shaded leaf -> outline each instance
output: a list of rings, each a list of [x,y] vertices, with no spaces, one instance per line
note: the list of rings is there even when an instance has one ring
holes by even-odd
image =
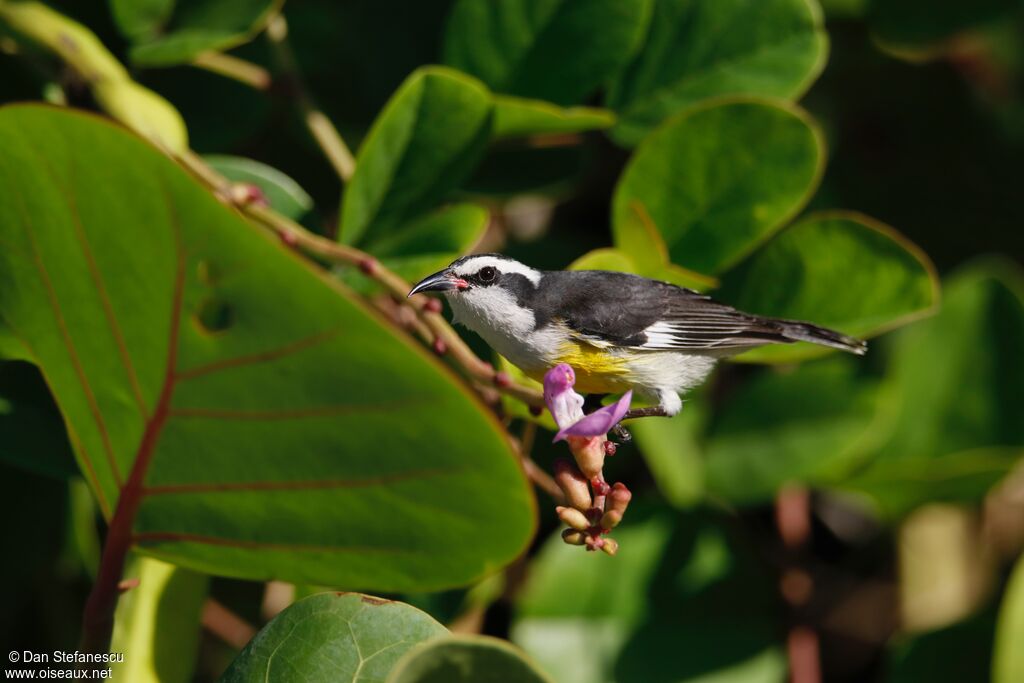
[[[298,601],[284,610],[260,631],[238,656],[220,680],[226,683],[259,682],[299,678],[303,680],[359,683],[372,680],[382,681],[402,655],[419,642],[439,637],[449,632],[426,613],[402,603],[353,593],[321,593]]]
[[[525,657],[519,649],[503,640],[486,636],[467,635],[433,639],[422,643],[406,653],[387,678],[387,683],[497,683],[552,683],[550,679]]]
[[[498,95],[494,97],[495,109],[493,134],[495,138],[521,137],[531,135],[548,135],[578,133],[609,128],[615,123],[615,114],[608,110],[590,107],[574,107],[562,108],[545,101]]]
[[[635,438],[645,462],[650,470],[658,489],[668,502],[679,507],[691,507],[705,496],[706,460],[700,438],[709,415],[707,400],[697,390],[687,395],[681,414],[669,419],[647,420],[637,420],[628,424],[628,429]]]
[[[620,122],[612,131],[613,138],[624,144],[634,145],[661,122],[686,107],[706,98],[728,95],[753,95],[795,99],[805,91],[822,70],[827,58],[827,35],[824,30],[821,11],[815,0],[656,0],[650,29],[643,47],[630,65],[609,89],[606,105],[620,113]]]
[[[122,34],[130,39],[135,40],[145,39],[154,35],[158,32],[173,12],[176,0],[108,0],[114,20]]]
[[[716,416],[709,429],[706,445],[706,474],[708,492],[735,504],[770,503],[778,490],[790,483],[822,485],[841,480],[865,458],[865,451],[873,445],[876,404],[876,383],[857,376],[858,360],[843,356],[806,364],[790,372],[765,371],[741,387]]]
[[[168,66],[190,62],[201,53],[209,51],[224,51],[242,44],[250,40],[261,31],[272,16],[280,10],[285,0],[177,0],[169,18],[165,17],[157,34],[137,37],[138,41],[130,50],[131,60],[136,64],[148,66]]]
[[[580,102],[626,63],[640,44],[650,16],[650,0],[623,2],[615,0],[497,0],[486,2],[459,0],[452,9],[445,36],[444,53],[446,63],[476,76],[497,92],[546,100],[564,105]]]
[[[917,48],[927,48],[950,38],[960,32],[975,28],[1011,13],[1021,5],[1015,0],[974,0],[970,2],[955,0],[869,0],[867,18],[869,25],[884,43],[900,47]]]
[[[0,180],[10,191],[0,196],[0,287],[5,293],[0,313],[32,351],[66,420],[78,461],[108,519],[117,504],[122,519],[134,509],[133,541],[149,554],[201,571],[262,579],[273,577],[304,583],[424,590],[469,582],[517,556],[533,532],[533,498],[498,424],[454,376],[422,349],[384,323],[320,271],[221,204],[167,158],[123,130],[71,112],[34,107],[0,109]],[[430,444],[431,458],[422,459],[424,444]]]
[[[626,237],[635,205],[642,205],[664,239],[671,262],[704,274],[717,275],[743,258],[778,230],[801,208],[818,184],[824,153],[820,133],[802,110],[785,104],[753,101],[724,101],[695,107],[672,119],[644,140],[627,166],[616,189],[613,202],[613,233],[617,244]]]
[[[744,311],[775,317],[810,321],[859,338],[867,338],[932,313],[939,302],[938,278],[930,261],[922,251],[891,228],[869,218],[849,212],[830,212],[812,215],[787,228],[724,277],[717,297]],[[800,343],[791,345],[763,347],[744,354],[740,359],[754,361],[791,361],[831,353],[830,348]]]
[[[294,220],[298,220],[313,208],[313,200],[294,180],[279,170],[260,162],[242,157],[223,155],[208,155],[203,158],[208,165],[233,182],[256,185],[264,195],[270,206],[277,212]]]
[[[115,678],[127,681],[159,681],[163,683],[187,682],[192,681],[201,628],[201,611],[207,596],[209,577],[150,558],[135,556],[129,562],[123,576],[138,579],[139,584],[118,600],[111,651],[127,653],[123,662],[113,665]]]
[[[344,194],[339,239],[351,245],[364,239],[380,239],[438,203],[467,176],[483,152],[491,133],[492,105],[490,94],[478,81],[444,67],[427,67],[414,72],[395,93],[377,119],[358,153],[356,171]]]
[[[885,388],[885,403],[879,407],[886,420],[886,439],[872,463],[848,486],[868,493],[885,512],[896,516],[927,500],[976,500],[1015,463],[1024,444],[1024,421],[1020,420],[1019,407],[1024,404],[1024,359],[1018,351],[1024,347],[1024,277],[1017,266],[1001,261],[980,261],[961,269],[946,281],[941,312],[900,332],[894,341]]]
[[[1024,555],[1017,560],[1004,593],[998,619],[993,657],[993,683],[1013,683],[1024,679],[1024,650],[1021,646],[1024,641]]]
[[[953,626],[897,641],[893,644],[886,665],[887,673],[885,683],[959,683],[970,680],[989,681],[991,650],[995,621],[992,610],[985,611]]]

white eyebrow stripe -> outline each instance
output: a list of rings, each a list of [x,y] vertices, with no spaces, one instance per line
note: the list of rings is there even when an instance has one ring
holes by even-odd
[[[535,285],[539,283],[542,276],[541,272],[517,261],[510,259],[499,258],[491,256],[477,256],[468,258],[455,269],[456,274],[463,277],[475,274],[483,267],[492,266],[502,273],[517,273],[523,275]]]

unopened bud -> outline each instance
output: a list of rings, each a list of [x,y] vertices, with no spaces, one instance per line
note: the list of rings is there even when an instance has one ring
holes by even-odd
[[[576,508],[569,507],[557,506],[556,511],[560,519],[567,525],[572,528],[580,531],[584,531],[591,526],[590,522],[585,514]]]
[[[605,454],[603,443],[603,437],[585,437],[569,436],[567,439],[572,453],[580,470],[590,479],[599,476],[603,469]]]
[[[601,545],[601,550],[610,556],[614,556],[618,552],[619,544],[614,539],[610,538],[604,538],[602,547]]]
[[[605,529],[611,529],[616,527],[621,521],[631,499],[632,495],[626,486],[620,482],[615,484],[612,488],[606,503],[606,511],[602,517],[600,522],[600,526]]]
[[[512,383],[512,379],[508,372],[502,371],[498,371],[494,376],[494,382],[496,386],[501,387],[509,387]]]
[[[422,308],[425,312],[434,313],[440,313],[442,310],[442,305],[440,300],[435,298],[426,298]]]
[[[554,464],[556,482],[571,506],[579,511],[585,511],[591,508],[593,504],[587,480],[572,463],[564,459],[557,459]]]
[[[617,445],[614,441],[606,440],[604,443],[605,452],[607,456],[614,456],[617,451]]]
[[[561,534],[562,540],[567,544],[577,546],[585,545],[587,538],[587,534],[581,531],[574,529],[564,529]]]
[[[446,342],[440,338],[435,338],[432,345],[432,348],[435,354],[442,356],[446,354],[448,349]]]
[[[371,257],[365,257],[359,260],[358,266],[361,272],[368,276],[373,276],[377,273],[379,265],[377,260]]]

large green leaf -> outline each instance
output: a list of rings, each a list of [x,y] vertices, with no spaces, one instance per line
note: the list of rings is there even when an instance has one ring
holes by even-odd
[[[613,204],[613,232],[617,244],[624,239],[637,204],[642,205],[664,238],[672,262],[705,274],[717,275],[743,258],[785,224],[804,204],[818,184],[824,153],[820,134],[803,110],[781,103],[739,100],[712,103],[693,108],[667,122],[644,140],[628,165],[616,189]]]
[[[272,680],[298,680],[331,683],[366,683],[383,680],[403,654],[419,642],[445,635],[447,630],[427,614],[406,604],[353,593],[321,593],[296,602],[282,612],[260,631],[238,656],[221,679],[225,683],[261,683]]]
[[[612,132],[613,138],[625,144],[636,145],[647,132],[678,111],[705,98],[727,95],[753,95],[795,99],[806,90],[823,68],[827,57],[827,36],[823,28],[822,13],[815,0],[655,0],[651,27],[642,50],[609,90],[607,105],[620,113],[620,122]]]
[[[227,50],[248,41],[263,29],[267,22],[283,5],[284,0],[174,0],[172,12],[166,1],[153,6],[155,17],[142,14],[141,8],[136,8],[130,13],[116,6],[127,4],[111,0],[115,6],[115,17],[123,33],[137,41],[130,51],[132,62],[147,66],[168,66],[190,62],[202,52]],[[147,4],[153,4],[155,0],[147,0]]]
[[[846,357],[836,357],[807,364],[792,372],[766,371],[740,389],[716,416],[709,430],[706,447],[706,471],[708,492],[731,502],[745,504],[770,502],[779,489],[790,483],[821,485],[840,480],[865,458],[865,451],[873,445],[877,384],[857,376],[857,360]]]
[[[939,298],[938,278],[926,255],[889,227],[861,215],[845,212],[833,212],[812,215],[787,228],[738,266],[724,275],[717,297],[745,311],[777,317],[811,321],[863,339],[930,313],[937,306]],[[762,348],[743,355],[744,360],[790,361],[830,352],[826,347],[807,344],[795,344]]]
[[[1020,406],[1024,404],[1024,359],[1019,350],[1024,347],[1024,279],[1018,267],[1002,261],[978,262],[959,271],[945,283],[943,307],[937,315],[901,331],[895,340],[885,387],[886,402],[879,409],[886,418],[885,441],[873,463],[848,485],[871,495],[884,511],[900,515],[917,505],[930,500],[976,500],[1015,463],[1024,448],[1024,422],[1020,418]]]
[[[173,163],[133,135],[88,116],[35,106],[0,109],[0,181],[7,190],[0,198],[0,291],[4,292],[0,317],[32,351],[64,416],[78,460],[106,516],[132,520],[133,541],[147,553],[206,572],[262,579],[276,577],[302,583],[422,590],[471,581],[517,556],[533,531],[533,500],[499,425],[447,370],[310,264],[224,206]]]
[[[467,176],[483,152],[491,133],[493,107],[490,92],[475,79],[443,67],[427,67],[414,72],[395,93],[376,121],[358,153],[356,171],[344,194],[339,239],[351,245],[364,239],[379,239],[436,205]]]
[[[1006,588],[1000,609],[997,625],[995,646],[993,656],[993,683],[1013,683],[1024,679],[1024,603],[1024,554],[1017,561]]]
[[[543,546],[524,587],[511,632],[512,638],[561,683],[640,683],[718,680],[712,676],[749,683],[777,683],[786,667],[773,633],[771,588],[753,556],[745,552],[721,519],[703,510],[678,515],[644,506],[642,501],[631,506],[626,520],[615,531],[621,550],[613,560],[584,553],[565,544],[556,534]]]
[[[704,394],[698,388],[685,399],[682,412],[671,419],[637,420],[629,423],[628,427],[636,441],[659,490],[668,502],[680,507],[690,507],[702,499],[705,493],[706,462],[700,437],[709,416],[709,402]]]
[[[452,9],[445,38],[444,52],[447,63],[478,77],[498,92],[547,100],[560,104],[577,104],[626,64],[640,43],[650,17],[650,0],[589,0],[582,2],[575,0],[459,0]]]
[[[519,649],[503,640],[486,636],[455,636],[426,641],[409,651],[396,665],[387,679],[387,683],[551,683],[551,679],[535,667]]]

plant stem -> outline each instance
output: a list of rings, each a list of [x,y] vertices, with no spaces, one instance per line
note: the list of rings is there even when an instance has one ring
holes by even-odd
[[[335,127],[325,114],[317,108],[303,81],[293,52],[287,39],[288,33],[287,23],[281,14],[276,14],[268,24],[266,33],[274,50],[275,58],[280,72],[279,76],[286,85],[290,94],[294,96],[301,111],[304,123],[341,180],[346,183],[351,179],[355,169],[355,159],[347,145]]]
[[[268,90],[272,81],[270,73],[260,65],[223,53],[212,51],[199,54],[192,62],[193,66],[233,79],[258,90]]]
[[[382,286],[398,301],[408,301],[434,339],[443,342],[447,354],[472,378],[496,387],[501,391],[530,405],[543,406],[542,395],[537,389],[510,380],[505,373],[498,373],[491,364],[479,358],[436,310],[432,300],[422,294],[408,300],[406,296],[412,286],[371,255],[361,250],[312,233],[298,224],[266,207],[251,203],[233,203],[230,191],[231,183],[211,168],[199,157],[190,151],[177,157],[196,177],[249,218],[274,232],[286,243],[324,262],[358,267],[362,272]]]

